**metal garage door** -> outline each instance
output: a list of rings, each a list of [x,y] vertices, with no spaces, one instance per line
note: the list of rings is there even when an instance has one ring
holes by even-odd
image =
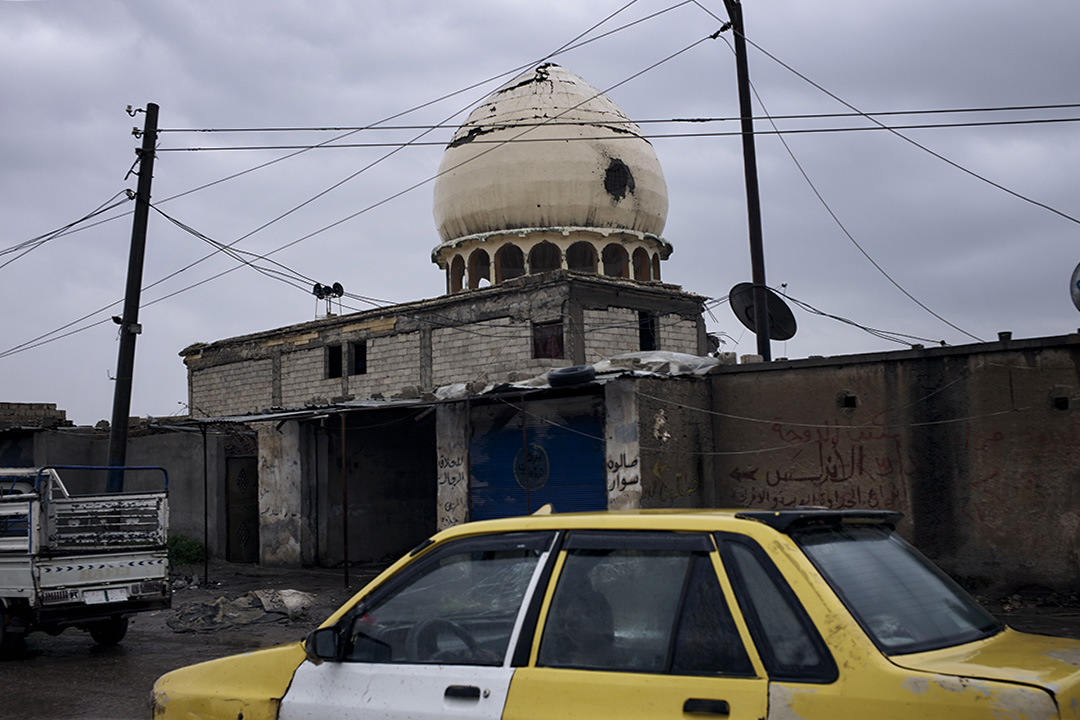
[[[476,520],[528,514],[549,502],[557,512],[604,510],[607,506],[604,463],[603,402],[600,396],[588,396],[517,403],[505,403],[473,408],[470,450],[470,499],[471,519]]]

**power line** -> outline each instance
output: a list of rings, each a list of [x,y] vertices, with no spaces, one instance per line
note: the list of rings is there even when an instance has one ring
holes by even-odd
[[[831,134],[848,132],[887,131],[984,127],[1041,124],[1054,124],[1080,122],[1079,117],[982,121],[922,123],[917,124],[862,127],[797,128],[764,130],[755,130],[754,135],[778,135]],[[158,152],[217,152],[242,151],[294,150],[421,147],[430,146],[445,146],[447,141],[410,141],[401,143],[378,142],[322,144],[314,146],[308,144],[294,145],[268,145],[204,146],[161,148]],[[589,142],[599,140],[631,140],[644,138],[648,140],[735,137],[745,134],[740,130],[682,133],[650,133],[610,136],[590,136],[543,138],[519,138],[511,140],[496,140],[477,138],[469,142],[474,145],[490,144],[499,145],[510,143],[550,143]],[[506,125],[504,129],[564,124],[580,126],[587,123],[516,123]],[[671,123],[686,122],[690,123],[713,122],[713,120],[670,120]],[[437,125],[431,129],[445,126]]]
[[[1049,205],[1024,195],[990,179],[956,162],[903,134],[898,130],[906,128],[893,128],[885,125],[872,116],[867,115],[857,108],[782,61],[751,40],[745,40],[766,56],[805,82],[851,110],[859,114],[899,138],[960,171],[1025,202],[1048,211],[1074,223],[1080,224],[1080,219],[1068,214]]]
[[[940,345],[944,346],[948,344],[943,340],[932,339],[909,334],[870,327],[841,316],[826,312],[815,307],[809,303],[798,299],[785,293],[784,298],[809,313],[834,320],[849,325],[881,339],[911,347],[913,340],[923,344]],[[731,296],[726,295],[706,302],[706,310],[729,302]]]
[[[1000,106],[856,112],[810,113],[756,116],[754,120],[808,120],[921,115],[938,115],[1072,109],[1080,108],[1080,103],[1059,103],[1053,104]],[[457,130],[459,126],[455,124],[436,123],[423,125],[397,125],[373,124],[362,126],[326,126],[207,128],[184,128],[166,129],[159,132],[212,134],[217,133],[267,133],[290,132],[396,131],[438,129]],[[634,119],[634,123],[638,125],[737,122],[741,119],[735,115],[734,116],[705,117]],[[537,123],[519,122],[514,124],[518,127],[533,125],[579,125],[578,120],[565,122]]]
[[[345,217],[282,245],[269,252],[264,257],[275,254],[330,230],[392,201],[429,183],[469,162],[473,162],[498,148],[501,144],[493,144],[488,148],[450,168],[444,170],[381,199]],[[401,149],[397,148],[361,169],[312,198],[228,244],[231,247],[345,183]],[[602,91],[592,97],[598,97],[652,70],[712,38],[711,36],[706,36],[675,52]],[[236,270],[241,266],[234,267],[157,299],[147,304],[153,304],[199,286]],[[198,260],[162,279],[157,284],[186,270],[212,257],[213,253]],[[573,107],[567,109],[552,119],[554,121],[593,99],[591,96]],[[501,143],[506,144],[534,129],[528,128]]]
[[[810,178],[783,135],[778,135],[778,138],[794,164],[813,193],[842,232],[872,266],[905,296],[925,311],[943,323],[978,342],[983,342],[980,338],[954,324],[930,308],[902,286],[874,259],[854,237],[828,203]],[[846,319],[830,316],[829,317],[854,325],[875,336],[903,344],[902,335],[897,335],[858,325]],[[765,109],[765,104],[756,87],[752,84],[750,85],[760,105]],[[825,314],[804,304],[804,309],[819,314]],[[770,120],[771,125],[775,128],[775,122]]]
[[[0,256],[18,253],[15,257],[8,260],[0,265],[0,270],[50,241],[63,236],[92,218],[109,211],[131,200],[134,196],[130,194],[119,202],[113,202],[118,197],[131,191],[121,190],[100,206],[86,215],[74,221],[52,231],[38,236],[9,247],[0,251]]]
[[[167,214],[157,207],[152,207],[155,211],[184,231],[214,247],[240,263],[271,279],[282,282],[309,295],[315,279],[261,254],[239,251],[211,238],[203,233]],[[521,328],[523,323],[515,323],[512,318],[503,317],[465,323],[452,317],[429,311],[422,314],[405,312],[396,309],[395,314],[440,328],[450,328],[476,336],[503,339],[522,339]],[[582,330],[582,334],[614,329],[640,329],[641,321],[599,324]],[[344,297],[360,300],[381,309],[388,305],[396,305],[388,301],[380,300],[352,293],[344,293]],[[258,265],[249,257],[274,264],[275,268],[268,268]],[[474,326],[490,325],[493,333],[474,329]],[[679,314],[673,311],[659,314],[658,318]],[[350,310],[359,311],[359,309],[346,306]],[[497,332],[504,328],[509,332]]]

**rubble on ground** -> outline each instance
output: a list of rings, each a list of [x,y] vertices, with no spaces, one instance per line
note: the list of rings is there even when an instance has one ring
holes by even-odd
[[[206,602],[191,602],[175,609],[173,615],[166,620],[166,624],[176,632],[211,632],[251,624],[286,621],[304,616],[308,607],[314,604],[315,598],[313,594],[291,589],[265,589],[250,591],[232,599],[223,596]]]

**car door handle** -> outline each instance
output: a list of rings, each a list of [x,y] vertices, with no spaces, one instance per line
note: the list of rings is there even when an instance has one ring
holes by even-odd
[[[698,714],[721,715],[726,716],[730,714],[730,708],[728,702],[723,700],[691,698],[685,701],[683,708],[683,712],[687,714]]]
[[[481,694],[480,688],[476,686],[458,685],[452,685],[447,687],[444,696],[446,699],[467,700],[479,701]]]

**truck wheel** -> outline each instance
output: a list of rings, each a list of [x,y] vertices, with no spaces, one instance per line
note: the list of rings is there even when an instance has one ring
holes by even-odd
[[[89,626],[88,630],[92,638],[97,644],[105,646],[113,646],[119,644],[125,636],[128,628],[128,617],[116,616],[103,621],[96,622]]]
[[[25,652],[25,648],[22,634],[11,632],[12,619],[15,618],[2,603],[0,603],[0,659],[14,658]]]

